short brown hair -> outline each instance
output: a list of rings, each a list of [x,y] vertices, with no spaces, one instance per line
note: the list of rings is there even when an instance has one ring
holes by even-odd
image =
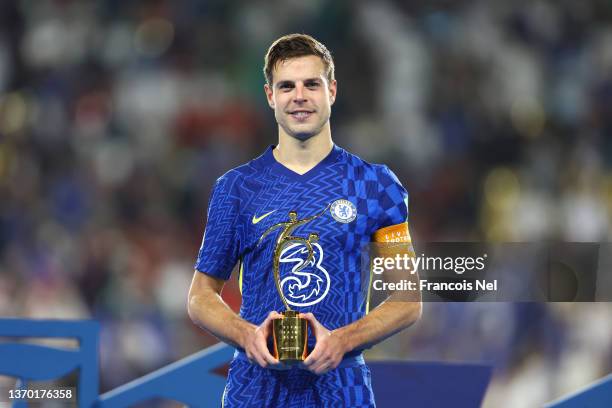
[[[334,63],[330,51],[320,42],[311,36],[304,34],[289,34],[279,38],[271,45],[266,54],[264,61],[264,73],[267,84],[271,87],[273,81],[272,72],[277,63],[293,58],[304,56],[313,55],[320,57],[324,65],[327,78],[330,82],[335,79],[334,72]]]

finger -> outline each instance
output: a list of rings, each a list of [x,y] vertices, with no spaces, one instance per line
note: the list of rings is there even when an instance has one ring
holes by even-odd
[[[332,361],[330,362],[330,366],[328,367],[328,371],[334,370],[340,365],[341,359],[337,359],[339,360]]]
[[[308,321],[309,325],[312,330],[315,337],[315,340],[318,336],[319,331],[318,328],[318,322],[312,313],[301,313],[300,312],[299,317],[304,319]]]
[[[324,366],[322,372],[321,370],[321,374],[324,374],[336,369],[340,362],[341,361],[337,361],[330,359],[331,360],[327,360],[326,364]]]
[[[273,318],[275,312],[270,312],[268,315],[260,325],[256,328],[255,333],[262,336],[267,339],[267,338],[270,334],[270,330],[271,322]]]
[[[257,363],[253,355],[250,351],[246,350],[245,353],[249,362],[253,364]]]
[[[256,346],[258,354],[268,365],[277,365],[279,362],[270,352],[268,348],[267,343],[265,339],[260,337],[256,342]]]
[[[299,317],[301,317],[307,320],[308,321],[311,328],[316,339],[319,339],[320,336],[325,333],[326,329],[322,326],[312,313],[307,313],[303,314],[300,314]]]
[[[305,319],[309,321],[310,323],[314,325],[318,323],[317,319],[315,318],[313,314],[309,312],[310,313],[300,313],[299,316],[300,317]]]
[[[329,358],[329,352],[326,338],[321,338],[315,334],[316,340],[315,346],[311,353],[307,357],[303,362],[308,366],[312,366],[315,362],[320,360]]]
[[[327,371],[323,368],[318,368],[315,370],[313,370],[313,373],[317,375],[322,375]]]
[[[258,365],[262,367],[262,368],[266,368],[267,367],[267,363],[263,357],[258,354],[260,353],[255,352],[253,355]]]
[[[276,359],[268,350],[266,346],[264,351],[263,349],[261,353],[261,354],[264,360],[270,365],[277,365],[280,363],[278,359]]]
[[[317,375],[324,375],[330,372],[331,370],[332,369],[328,366],[326,366],[326,367],[317,373]]]
[[[318,375],[325,373],[328,369],[330,365],[328,361],[322,361],[315,365],[314,366],[310,368],[312,372]]]
[[[321,349],[315,345],[314,349],[313,350],[307,357],[303,362],[303,363],[306,367],[310,368],[320,361],[321,355]]]
[[[273,320],[277,319],[282,318],[282,315],[275,311],[271,311],[266,318],[258,328],[258,330],[262,332],[266,338],[267,338],[270,333],[270,328]]]
[[[264,330],[268,328],[270,324],[271,321],[275,319],[282,318],[282,315],[275,311],[271,311],[261,324],[259,325],[258,330]]]
[[[276,311],[271,311],[268,315],[266,319],[267,320],[271,320],[284,317],[281,314]]]
[[[312,366],[312,370],[320,372],[323,369],[329,365],[330,361],[326,358],[320,358],[318,362]]]

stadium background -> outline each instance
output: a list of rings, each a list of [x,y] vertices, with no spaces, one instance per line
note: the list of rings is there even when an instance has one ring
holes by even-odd
[[[43,318],[95,318],[101,322],[101,391],[107,390],[214,343],[215,339],[193,327],[185,312],[186,295],[201,238],[209,192],[217,176],[259,154],[276,139],[275,122],[263,95],[262,57],[273,38],[289,32],[307,32],[325,43],[334,55],[340,92],[331,117],[335,142],[370,161],[388,163],[411,194],[411,232],[416,243],[430,241],[610,241],[612,204],[612,5],[606,1],[440,1],[436,2],[260,1],[29,1],[0,2],[0,316]],[[530,407],[572,391],[612,371],[612,308],[608,303],[556,304],[499,303],[426,304],[421,322],[370,351],[370,358],[486,362],[494,364],[495,374],[484,407]],[[235,282],[225,295],[235,309],[240,302]]]

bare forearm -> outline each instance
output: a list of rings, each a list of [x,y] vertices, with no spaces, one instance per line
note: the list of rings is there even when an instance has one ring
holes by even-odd
[[[212,291],[208,293],[190,296],[189,299],[188,312],[191,319],[194,323],[230,345],[244,348],[245,339],[248,334],[256,329],[256,326],[239,317],[223,300],[220,295]]]
[[[361,319],[341,328],[334,330],[333,334],[341,336],[345,340],[347,352],[356,349],[361,349],[370,347],[408,327],[418,320],[421,314],[421,302],[387,301],[379,306]]]

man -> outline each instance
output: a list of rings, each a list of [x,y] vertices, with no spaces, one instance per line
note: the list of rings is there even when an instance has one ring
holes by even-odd
[[[330,113],[337,94],[333,60],[325,46],[308,35],[292,34],[280,38],[271,45],[265,58],[265,94],[278,124],[278,144],[267,149],[263,155],[219,178],[212,192],[206,228],[189,294],[188,311],[193,322],[238,349],[229,371],[223,402],[225,407],[278,407],[375,406],[369,372],[360,352],[405,328],[420,318],[421,302],[386,301],[367,314],[363,278],[360,273],[361,251],[370,241],[398,240],[409,243],[407,193],[387,166],[370,164],[334,145],[331,138]],[[284,247],[280,256],[282,290],[287,302],[310,323],[309,355],[300,366],[287,367],[272,356],[268,346],[272,323],[285,310],[271,274],[277,236],[280,232],[297,241]],[[237,261],[241,266],[242,304],[237,316],[219,296]],[[292,224],[302,222],[294,231]]]

